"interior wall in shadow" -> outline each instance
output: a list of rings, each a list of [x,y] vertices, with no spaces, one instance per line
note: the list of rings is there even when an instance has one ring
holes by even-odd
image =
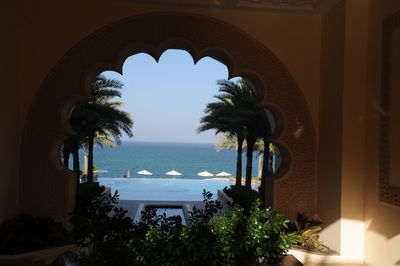
[[[340,239],[336,236],[340,235],[340,223],[334,223],[341,218],[341,171],[342,135],[342,108],[343,84],[344,44],[344,29],[345,7],[343,0],[337,6],[322,16],[321,77],[320,108],[318,166],[317,199],[317,206],[318,212],[323,222],[324,230],[321,234],[323,241],[331,248],[335,250],[340,250]]]
[[[365,220],[366,224],[365,233],[365,262],[369,265],[400,265],[400,255],[399,251],[400,241],[400,207],[392,204],[383,202],[379,199],[380,177],[380,145],[382,140],[380,137],[380,120],[383,109],[380,105],[381,101],[384,55],[383,38],[384,19],[397,13],[400,19],[400,2],[396,0],[389,0],[383,1],[375,0],[371,0],[369,11],[369,44],[368,58],[369,62],[368,67],[368,90],[367,123],[368,127],[366,144],[365,181]],[[394,163],[398,164],[398,160]]]
[[[19,4],[14,1],[2,3],[2,12],[3,14],[0,18],[0,30],[6,38],[8,40],[0,42],[0,78],[2,81],[1,89],[3,97],[0,100],[0,145],[1,149],[0,154],[0,167],[1,171],[0,180],[0,223],[4,220],[14,216],[20,211],[19,199],[20,195],[20,170],[19,166],[20,158],[20,147],[21,117],[20,113],[21,107],[19,101],[21,97],[21,88],[19,87],[22,83],[19,71],[19,54],[22,45],[15,45],[20,41],[22,29],[15,26],[20,18],[17,9]],[[3,15],[10,13],[10,17]]]

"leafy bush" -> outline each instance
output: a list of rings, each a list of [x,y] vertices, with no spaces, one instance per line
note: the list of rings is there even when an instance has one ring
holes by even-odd
[[[298,237],[298,241],[297,244],[303,248],[308,250],[319,251],[324,251],[328,249],[319,239],[319,233],[322,229],[321,225],[322,223],[319,217],[315,214],[313,217],[309,217],[302,213],[298,213],[295,221],[292,223],[291,228],[293,232],[297,233]]]
[[[127,211],[121,208],[115,206],[118,200],[118,196],[117,192],[112,196],[106,193],[101,194],[97,189],[90,189],[88,194],[92,196],[97,195],[91,202],[88,195],[84,196],[84,199],[89,201],[82,201],[76,208],[72,214],[70,221],[74,226],[74,233],[77,243],[81,249],[79,256],[80,261],[80,265],[131,265],[130,262],[134,259],[128,244],[135,237],[133,227],[133,220],[126,216]]]
[[[77,197],[77,203],[82,208],[87,205],[91,204],[91,202],[101,195],[104,192],[105,188],[104,186],[99,186],[101,185],[97,182],[84,182],[79,184],[78,188]]]
[[[104,194],[94,200],[89,208],[75,211],[72,218],[75,227],[78,243],[83,250],[80,254],[80,265],[138,265],[142,266],[209,265],[274,265],[279,262],[282,257],[290,247],[297,240],[295,235],[286,235],[285,231],[289,222],[281,213],[261,208],[261,201],[256,199],[248,216],[244,215],[238,206],[233,206],[231,211],[219,216],[215,216],[221,209],[220,202],[210,200],[213,195],[209,192],[203,191],[204,203],[204,209],[195,209],[189,214],[187,227],[178,228],[175,217],[166,217],[166,215],[156,215],[155,209],[146,209],[142,214],[142,221],[138,223],[133,223],[132,219],[126,216],[126,211],[116,206],[118,194],[108,197]]]
[[[167,218],[165,214],[156,216],[155,211],[150,209],[145,211],[142,215],[143,221],[135,225],[135,230],[136,238],[130,243],[135,259],[134,263],[129,265],[157,266],[162,265],[221,265],[216,263],[217,254],[216,237],[209,225],[209,220],[221,209],[220,202],[211,201],[212,193],[204,191],[203,194],[204,209],[198,209],[194,208],[190,214],[188,226],[181,228],[182,230],[176,231],[176,225],[174,222],[174,217]]]
[[[318,251],[322,251],[324,250],[324,246],[320,240],[319,239],[319,233],[322,229],[322,227],[320,226],[312,226],[300,231],[299,232],[299,238],[298,243],[301,247],[306,249],[309,250]]]
[[[56,222],[50,218],[44,217],[34,217],[30,215],[23,214],[11,220],[4,221],[0,226],[0,253],[7,254],[27,251],[59,244],[67,242],[70,238],[68,233],[61,223]]]
[[[239,186],[233,185],[229,188],[225,187],[224,190],[225,193],[234,200],[234,202],[238,204],[242,207],[243,207],[246,213],[249,211],[252,204],[255,200],[260,198],[260,194],[256,191],[248,188],[244,186]]]
[[[221,254],[227,263],[223,265],[277,265],[289,249],[297,240],[296,234],[286,234],[287,229],[290,221],[280,212],[262,208],[261,199],[256,199],[252,205],[248,216],[244,215],[237,206],[233,206],[232,210],[216,218],[212,222],[216,235]]]

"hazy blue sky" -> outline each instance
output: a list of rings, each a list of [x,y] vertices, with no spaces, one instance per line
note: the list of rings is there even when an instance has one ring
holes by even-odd
[[[185,51],[179,50],[168,50],[163,53],[158,63],[149,55],[142,53],[127,58],[123,66],[123,75],[110,71],[102,72],[109,78],[115,78],[126,84],[122,92],[122,100],[125,104],[124,110],[130,113],[134,121],[134,136],[132,140],[141,141],[197,142],[215,143],[217,139],[212,131],[196,134],[206,103],[216,100],[212,97],[218,93],[217,80],[228,78],[228,71],[226,66],[206,56],[194,65],[192,57]],[[130,139],[125,136],[123,140]]]

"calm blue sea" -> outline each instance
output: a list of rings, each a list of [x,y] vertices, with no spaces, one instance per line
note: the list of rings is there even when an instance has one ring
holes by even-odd
[[[166,172],[173,170],[179,171],[182,175],[176,178],[191,179],[200,179],[207,178],[196,175],[200,172],[207,171],[215,175],[220,172],[225,171],[235,176],[236,160],[236,152],[233,150],[223,150],[216,153],[214,144],[194,143],[174,143],[152,142],[145,142],[125,141],[115,148],[107,148],[95,147],[94,154],[94,164],[97,169],[102,169],[109,172],[97,174],[101,177],[109,178],[116,177],[126,174],[129,168],[132,178],[158,178],[167,177]],[[257,176],[257,159],[254,155],[252,176]],[[146,170],[152,172],[153,176],[147,176],[136,174],[142,170]],[[245,173],[245,154],[243,154],[243,176]]]

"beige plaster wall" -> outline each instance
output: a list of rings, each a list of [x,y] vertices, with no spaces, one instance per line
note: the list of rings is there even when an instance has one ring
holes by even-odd
[[[18,5],[14,2],[2,4],[2,13],[9,14],[11,18],[0,16],[0,31],[2,35],[7,37],[0,42],[0,75],[2,96],[0,98],[0,123],[1,127],[0,134],[0,145],[1,149],[0,156],[0,167],[1,171],[0,190],[0,221],[8,217],[15,215],[19,210],[19,183],[20,137],[21,128],[19,115],[21,100],[20,88],[22,84],[19,72],[20,48],[20,28],[16,27],[17,21],[20,17],[18,15]]]
[[[365,174],[366,178],[365,187],[365,261],[367,265],[400,265],[400,206],[396,206],[385,203],[379,201],[379,133],[380,93],[382,81],[382,23],[384,18],[392,14],[400,9],[400,1],[396,0],[371,0],[369,16],[370,16],[369,25],[368,74],[367,122],[368,128],[366,136],[365,166]]]
[[[336,251],[340,251],[340,239],[336,236],[340,235],[340,223],[337,223],[341,216],[341,177],[342,125],[342,105],[343,85],[344,43],[345,1],[340,1],[337,5],[325,14],[322,18],[321,61],[321,78],[319,135],[317,197],[317,206],[318,214],[322,217],[324,230],[321,233],[321,238],[324,243]]]
[[[341,198],[341,218],[340,222],[341,232],[341,255],[356,260],[362,260],[364,255],[363,244],[364,246],[364,197],[365,135],[366,131],[365,116],[367,77],[366,67],[367,61],[368,33],[368,11],[369,5],[368,1],[362,0],[352,0],[346,2],[345,37],[344,79],[343,102],[342,141]]]

